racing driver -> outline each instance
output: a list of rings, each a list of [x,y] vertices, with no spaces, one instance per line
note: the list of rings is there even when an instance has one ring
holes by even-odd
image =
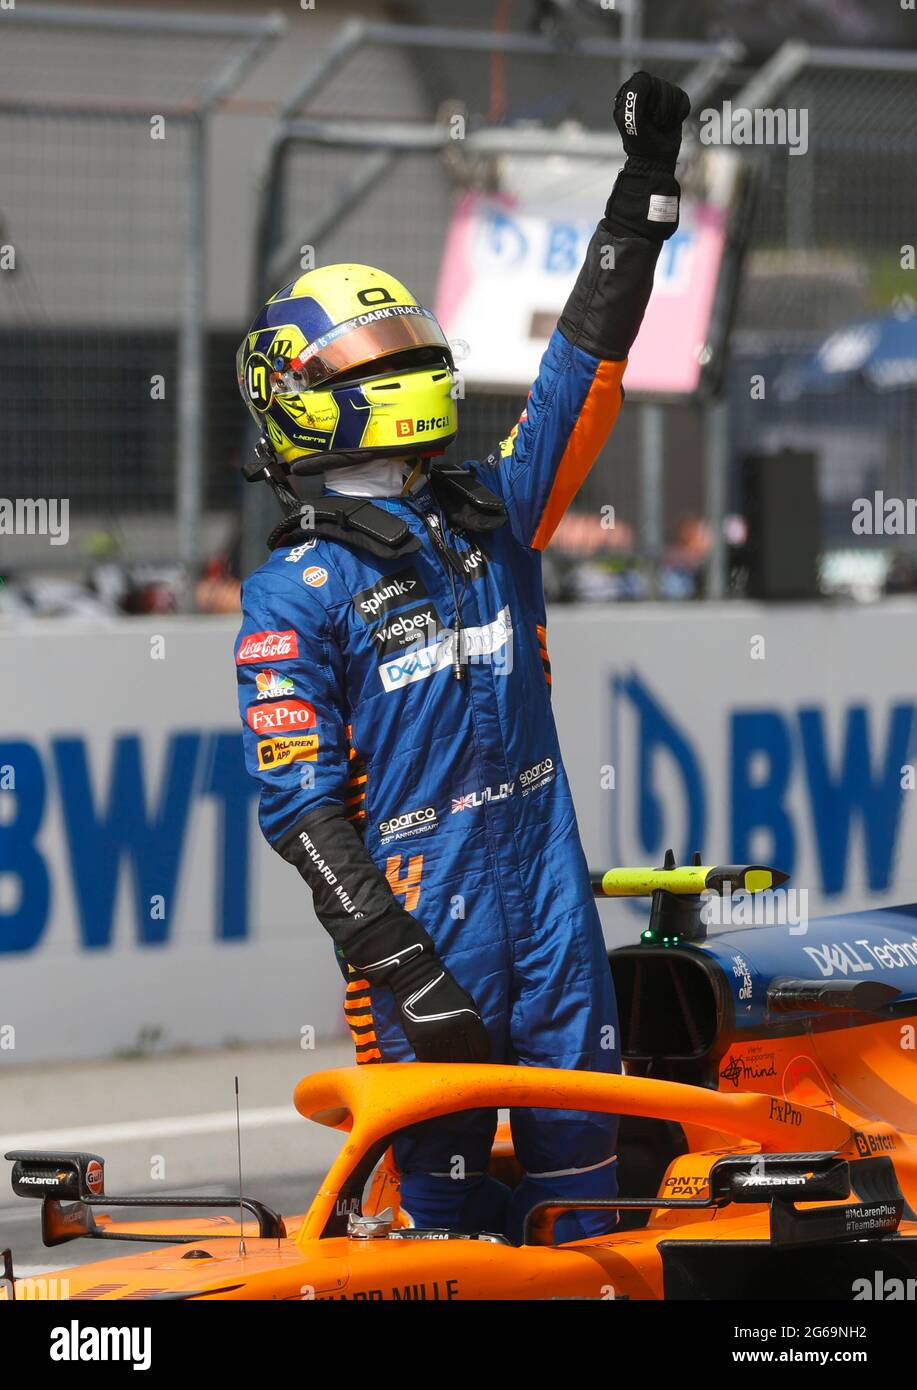
[[[305,879],[346,978],[345,1008],[358,1061],[494,1062],[619,1072],[614,993],[551,708],[540,556],[605,441],[620,409],[627,356],[646,309],[660,247],[678,226],[679,188],[674,172],[689,101],[682,89],[639,71],[620,88],[613,107],[626,158],[516,427],[485,462],[458,466],[440,458],[457,431],[454,360],[437,320],[396,279],[372,267],[344,264],[313,269],[273,295],[255,319],[238,352],[239,387],[262,432],[256,459],[245,472],[270,484],[287,513],[269,537],[270,557],[243,585],[243,626],[235,650],[247,766],[260,783],[260,824],[269,843]],[[417,1227],[502,1231],[519,1240],[525,1211],[545,1198],[608,1198],[616,1195],[616,1118],[568,1111],[518,1110],[511,1115],[515,1152],[525,1175],[512,1193],[487,1173],[497,1112],[476,1110],[415,1126],[394,1143],[403,1207]],[[558,1240],[600,1234],[614,1226],[613,1212],[566,1213],[558,1224]],[[313,479],[307,499],[293,489],[295,476]]]

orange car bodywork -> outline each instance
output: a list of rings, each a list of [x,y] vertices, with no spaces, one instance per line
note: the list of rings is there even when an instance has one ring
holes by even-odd
[[[914,1051],[903,1044],[901,1019],[732,1045],[716,1090],[669,1081],[505,1066],[386,1064],[332,1070],[303,1078],[295,1090],[295,1106],[305,1118],[343,1130],[343,1147],[304,1215],[286,1219],[284,1237],[264,1240],[245,1222],[244,1253],[239,1253],[239,1225],[230,1216],[109,1225],[121,1232],[195,1235],[195,1241],[56,1271],[48,1280],[17,1280],[18,1297],[123,1298],[430,1300],[584,1298],[662,1299],[665,1294],[662,1250],[674,1241],[769,1243],[769,1208],[764,1204],[653,1210],[645,1227],[561,1246],[513,1246],[470,1239],[353,1238],[324,1232],[355,1205],[348,1184],[403,1126],[450,1112],[482,1106],[553,1106],[664,1119],[682,1126],[689,1150],[669,1163],[657,1195],[690,1198],[704,1197],[711,1166],[724,1155],[829,1152],[854,1160],[876,1153],[888,1158],[909,1208],[917,1209],[917,1074]],[[362,1211],[397,1210],[397,1176],[386,1159],[376,1169]],[[897,1238],[917,1239],[917,1220],[902,1219]],[[494,1163],[512,1162],[505,1137],[498,1136]]]

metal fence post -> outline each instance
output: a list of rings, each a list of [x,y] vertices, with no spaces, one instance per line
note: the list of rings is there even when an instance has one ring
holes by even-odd
[[[728,583],[726,545],[724,531],[729,463],[729,410],[726,395],[710,400],[705,410],[706,441],[705,458],[705,517],[710,535],[710,547],[707,570],[706,595],[707,599],[722,599],[727,596]]]
[[[202,479],[203,414],[205,406],[203,360],[206,347],[206,169],[207,147],[206,118],[198,113],[191,124],[191,167],[188,185],[188,240],[177,356],[178,386],[176,473],[176,522],[179,560],[184,572],[184,606],[191,606],[195,573],[200,547],[203,484]]]
[[[663,542],[664,510],[664,407],[648,400],[640,405],[640,435],[641,549],[648,563],[649,577],[649,597],[658,598],[658,574]]]

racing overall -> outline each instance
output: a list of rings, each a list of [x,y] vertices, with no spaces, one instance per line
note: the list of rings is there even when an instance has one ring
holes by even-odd
[[[414,1059],[393,993],[361,974],[361,934],[386,919],[394,901],[424,928],[446,968],[473,1000],[487,1028],[491,1061],[616,1073],[620,1068],[612,983],[551,707],[540,555],[614,425],[622,399],[622,373],[650,293],[658,250],[674,224],[641,234],[611,217],[611,199],[516,427],[491,456],[450,479],[437,478],[436,464],[418,488],[371,504],[402,525],[402,542],[393,549],[353,532],[286,536],[243,587],[244,620],[235,649],[247,766],[260,783],[260,823],[267,840],[307,879],[320,920],[334,938],[347,983],[345,1008],[360,1064]],[[507,1193],[486,1174],[497,1114],[486,1110],[426,1122],[396,1141],[403,1204],[418,1225],[501,1230]],[[513,1196],[508,1230],[518,1239],[525,1210],[548,1197],[607,1197],[616,1194],[614,1116],[520,1109],[511,1115],[515,1152],[526,1174]],[[563,1216],[558,1238],[601,1233],[615,1224],[608,1212]]]

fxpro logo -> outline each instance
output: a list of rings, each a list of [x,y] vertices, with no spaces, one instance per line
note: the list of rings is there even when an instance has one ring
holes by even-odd
[[[855,872],[872,895],[892,891],[912,793],[902,794],[901,771],[912,762],[912,742],[917,731],[917,707],[913,699],[813,703],[771,702],[757,694],[746,703],[708,681],[703,706],[677,706],[637,670],[615,675],[610,682],[610,729],[603,755],[603,776],[612,792],[599,803],[609,826],[609,862],[620,864],[660,863],[669,845],[683,864],[697,848],[719,862],[771,865],[794,877],[796,884],[830,898],[845,893]],[[898,965],[888,956],[886,970]]]

